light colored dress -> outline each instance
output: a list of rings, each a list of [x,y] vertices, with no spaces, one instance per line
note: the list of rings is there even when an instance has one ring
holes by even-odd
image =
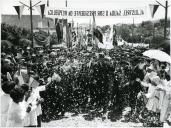
[[[158,91],[160,92],[159,103],[159,110],[161,110],[163,102],[164,97],[166,92],[163,90]],[[161,80],[161,84],[158,85],[159,88],[165,88],[166,84],[167,86],[168,81],[166,80]]]
[[[157,75],[157,73],[153,72],[149,73],[147,73],[144,79],[144,82],[141,82],[142,85],[146,87],[148,87],[148,93],[144,95],[148,98],[148,101],[146,105],[147,110],[151,111],[156,112],[158,111],[159,101],[159,91],[156,90],[156,86],[155,86],[150,83],[149,84],[149,80],[153,81],[153,77],[154,79]]]
[[[159,96],[159,94],[157,90],[156,92],[156,87],[150,84],[149,85],[148,94],[147,92],[146,96],[148,99],[148,101],[146,105],[147,110],[155,112],[159,111],[158,110]]]
[[[165,92],[162,104],[160,116],[160,121],[163,122],[167,119],[169,114],[171,111],[171,81],[169,81],[167,85],[165,86],[167,87],[162,88],[166,91]]]
[[[24,119],[27,113],[26,112],[26,103],[25,101],[18,103],[18,104],[12,101],[12,102],[9,109],[8,114],[7,121],[7,125],[5,126],[10,127],[23,127],[24,125]]]
[[[8,114],[8,112],[10,105],[12,102],[12,100],[9,94],[2,93],[1,96],[1,107],[0,105],[1,111],[1,127],[6,127],[7,118]]]
[[[28,114],[25,118],[24,121],[24,126],[36,126],[37,124],[37,116],[41,115],[42,113],[41,107],[40,103],[38,106],[37,103],[37,99],[41,99],[40,98],[39,92],[41,91],[45,91],[45,86],[38,86],[40,87],[33,88],[32,93],[31,91],[31,96],[29,98],[27,102],[27,104],[28,106],[30,102],[32,105],[31,112],[29,113]]]

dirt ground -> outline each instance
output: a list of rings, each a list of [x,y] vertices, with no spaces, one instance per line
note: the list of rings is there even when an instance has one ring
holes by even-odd
[[[130,122],[126,123],[122,122],[119,120],[115,122],[109,121],[111,120],[105,119],[103,122],[101,118],[95,118],[94,120],[90,121],[88,121],[83,118],[83,114],[80,114],[76,116],[72,116],[72,113],[66,113],[64,118],[63,118],[59,120],[51,121],[47,123],[42,123],[42,127],[59,127],[57,128],[62,127],[95,127],[99,128],[100,127],[104,128],[105,127],[109,128],[112,127],[112,128],[117,127],[122,127],[120,128],[128,127],[126,128],[133,127],[140,127],[143,125],[140,123],[134,123]]]

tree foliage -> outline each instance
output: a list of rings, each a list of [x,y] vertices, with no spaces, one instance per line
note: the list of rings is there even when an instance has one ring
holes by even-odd
[[[156,42],[158,43],[163,40],[164,32],[164,19],[161,19],[157,21],[144,21],[141,23],[137,25],[127,24],[123,24],[116,27],[117,35],[121,36],[124,40],[130,43],[148,43],[156,44]],[[170,19],[168,19],[167,24],[167,28],[170,28]],[[169,31],[171,30],[168,30],[167,36],[169,35]],[[156,37],[153,39],[152,41],[152,37]]]
[[[22,38],[30,39],[30,31],[24,28],[23,28],[16,26],[12,26],[5,23],[2,23],[1,26],[1,39],[3,40],[7,40],[11,42],[13,43],[11,44],[18,45],[19,45],[19,40]]]

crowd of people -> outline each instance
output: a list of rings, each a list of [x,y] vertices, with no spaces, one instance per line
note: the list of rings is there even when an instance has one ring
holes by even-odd
[[[165,125],[170,125],[170,116],[171,112],[170,99],[170,94],[171,90],[170,85],[171,85],[170,80],[170,64],[165,62],[160,62],[157,60],[153,59],[149,60],[143,59],[140,63],[135,69],[136,72],[139,72],[136,77],[137,78],[132,81],[131,80],[131,85],[135,87],[135,86],[139,86],[139,87],[138,91],[134,90],[134,93],[132,93],[131,97],[136,96],[138,97],[132,98],[132,104],[131,108],[135,108],[134,109],[132,116],[133,119],[138,119],[138,121],[142,122],[144,127],[145,126],[149,126],[147,127],[155,126],[153,127],[163,126],[163,123],[168,123]],[[127,118],[131,114],[128,114],[124,116]],[[141,106],[138,108],[134,106],[138,106],[136,105]],[[140,72],[139,68],[140,69],[142,70]]]
[[[142,122],[146,126],[161,126],[165,122],[170,123],[169,117],[171,104],[170,101],[171,92],[170,73],[170,63],[162,62],[142,56],[142,53],[148,49],[141,47],[137,47],[136,49],[130,46],[116,46],[115,48],[110,50],[94,49],[90,50],[68,49],[61,48],[53,49],[46,47],[39,49],[33,49],[29,47],[20,48],[2,49],[1,58],[1,86],[3,93],[1,96],[2,109],[1,107],[1,121],[3,126],[36,126],[41,127],[41,121],[48,121],[63,118],[66,112],[72,112],[76,114],[81,113],[87,113],[86,120],[91,120],[96,117],[108,118],[112,120],[110,121],[121,118],[124,108],[129,106],[132,110],[130,112],[124,115],[124,121],[134,121],[138,118],[138,122]]]

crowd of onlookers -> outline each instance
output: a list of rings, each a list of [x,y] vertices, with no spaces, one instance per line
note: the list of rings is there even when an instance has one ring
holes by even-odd
[[[29,47],[21,48],[17,48],[2,50],[1,57],[1,86],[3,94],[1,96],[1,122],[2,126],[41,126],[41,121],[49,121],[54,119],[58,119],[65,116],[65,112],[74,112],[75,114],[82,113],[88,113],[89,118],[93,118],[91,112],[95,111],[102,114],[95,114],[101,117],[107,113],[110,119],[115,118],[116,113],[120,114],[125,107],[130,106],[132,110],[125,116],[125,120],[129,120],[137,118],[139,122],[143,122],[144,126],[161,126],[165,122],[170,123],[169,118],[171,104],[170,102],[171,94],[170,87],[171,89],[170,76],[170,64],[147,58],[142,56],[142,52],[146,50],[145,48],[135,48],[128,46],[118,46],[111,50],[101,50],[93,49],[90,51],[86,50],[72,49],[68,50],[63,48],[51,49],[47,47],[40,49],[33,49]]]
[[[171,95],[171,91],[170,70],[170,64],[165,62],[159,62],[158,60],[152,59],[148,60],[143,58],[135,69],[136,75],[135,80],[131,81],[131,85],[135,88],[138,86],[139,89],[130,95],[132,97],[131,108],[135,108],[133,110],[133,115],[132,113],[133,118],[137,118],[140,122],[143,122],[143,126],[154,127],[163,126],[163,122],[166,125],[170,126],[171,106],[171,99],[170,101]],[[127,118],[129,114],[126,114],[125,117]],[[138,109],[137,106],[141,106]]]

